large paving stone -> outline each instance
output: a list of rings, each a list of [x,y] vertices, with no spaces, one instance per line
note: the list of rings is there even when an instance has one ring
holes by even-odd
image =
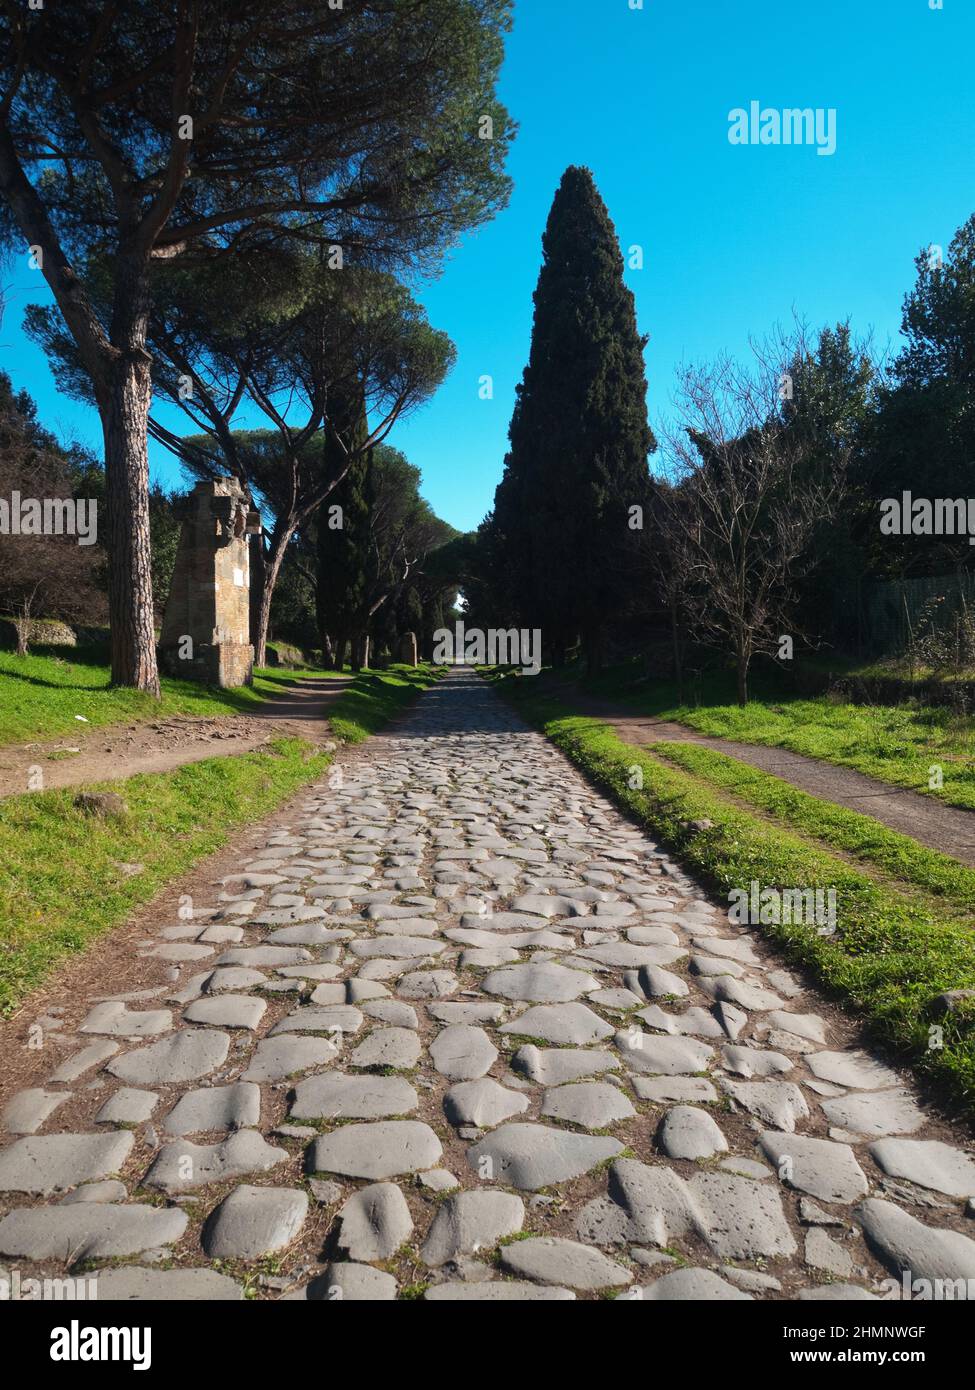
[[[313,956],[308,951],[299,947],[291,947],[266,945],[254,947],[236,947],[222,954],[215,963],[215,967],[236,966],[251,968],[288,966],[311,961]]]
[[[808,1118],[810,1112],[805,1098],[800,1088],[792,1082],[782,1081],[772,1081],[742,1082],[725,1080],[722,1087],[736,1104],[768,1125],[785,1132],[794,1132],[797,1120]]]
[[[0,1254],[34,1260],[54,1259],[70,1265],[84,1259],[132,1255],[171,1244],[181,1238],[188,1223],[187,1214],[177,1207],[161,1208],[151,1206],[81,1203],[73,1206],[26,1208],[12,1211],[0,1221]]]
[[[515,1275],[545,1283],[585,1290],[597,1290],[631,1284],[633,1276],[625,1267],[593,1248],[570,1240],[553,1237],[540,1237],[513,1243],[501,1249],[501,1268]]]
[[[45,1194],[73,1187],[83,1182],[104,1178],[122,1168],[133,1146],[134,1137],[129,1131],[92,1134],[65,1134],[27,1137],[17,1140],[0,1151],[0,1190],[36,1194]]]
[[[410,1029],[388,1027],[373,1029],[349,1056],[349,1065],[358,1068],[388,1067],[400,1070],[408,1070],[416,1066],[421,1054],[421,1044],[416,1032]]]
[[[785,1001],[773,991],[764,987],[750,978],[738,979],[728,974],[721,974],[716,976],[706,977],[698,977],[697,983],[699,988],[713,999],[734,1004],[750,1012],[762,1012],[782,1007]]]
[[[726,1045],[721,1050],[721,1061],[725,1069],[739,1075],[749,1078],[756,1077],[761,1078],[789,1072],[794,1069],[794,1063],[782,1053],[772,1050],[763,1050],[746,1046]]]
[[[589,1130],[601,1130],[621,1121],[635,1117],[637,1112],[625,1094],[616,1086],[603,1082],[584,1082],[561,1086],[545,1091],[540,1116],[575,1124]]]
[[[244,1295],[243,1286],[230,1277],[210,1269],[173,1269],[165,1270],[134,1266],[124,1266],[119,1268],[99,1270],[97,1277],[98,1302],[113,1301],[177,1301],[184,1302],[241,1301]]]
[[[555,1286],[541,1285],[512,1280],[506,1281],[473,1283],[449,1282],[429,1287],[424,1294],[424,1301],[570,1301],[575,1299],[575,1294],[571,1290]]]
[[[694,1160],[705,1159],[728,1150],[728,1142],[709,1113],[691,1106],[675,1106],[666,1113],[658,1129],[657,1142],[660,1149],[668,1158]]]
[[[707,1038],[723,1038],[727,1036],[721,1023],[711,1010],[698,1007],[690,1007],[680,1014],[671,1014],[666,1012],[657,1004],[638,1010],[634,1016],[651,1028],[674,1036],[683,1035],[691,1035]]]
[[[858,1134],[877,1136],[914,1133],[926,1123],[926,1117],[908,1091],[900,1089],[854,1094],[835,1099],[824,1099],[820,1104],[830,1123]]]
[[[181,1028],[174,1033],[156,1042],[126,1053],[110,1062],[106,1069],[121,1080],[142,1086],[192,1081],[209,1074],[225,1062],[230,1048],[230,1036],[222,1032],[206,1028]]]
[[[628,1290],[616,1302],[643,1301],[751,1301],[751,1295],[736,1287],[709,1270],[698,1268],[684,1268],[667,1274],[647,1287]]]
[[[634,1029],[617,1032],[615,1042],[625,1067],[637,1073],[659,1075],[695,1074],[706,1070],[714,1055],[712,1047],[693,1038],[650,1034]]]
[[[29,1088],[16,1093],[7,1104],[2,1114],[2,1128],[12,1134],[29,1135],[34,1134],[45,1122],[55,1109],[71,1097],[69,1092],[48,1092],[41,1088]]]
[[[589,910],[586,906],[572,899],[555,895],[527,894],[514,900],[511,907],[514,912],[536,914],[547,918],[584,915]]]
[[[876,1295],[859,1286],[839,1283],[830,1284],[799,1290],[796,1297],[800,1301],[878,1301]]]
[[[405,936],[382,936],[351,941],[349,948],[353,955],[364,959],[377,958],[412,960],[442,954],[448,947],[449,943],[443,940]]]
[[[610,967],[638,969],[642,967],[661,967],[670,965],[683,958],[689,953],[681,946],[643,946],[632,943],[616,942],[585,948],[576,954],[581,962],[594,961]]]
[[[499,1031],[503,1034],[513,1034],[542,1039],[547,1042],[580,1046],[603,1040],[613,1035],[614,1029],[586,1005],[576,1002],[535,1006],[502,1026]]]
[[[295,1076],[314,1067],[325,1065],[334,1060],[341,1054],[332,1042],[324,1038],[295,1035],[288,1035],[279,1037],[263,1039],[258,1044],[242,1079],[246,1081],[273,1081]]]
[[[525,1214],[524,1203],[515,1195],[501,1192],[486,1191],[482,1192],[459,1192],[446,1198],[439,1206],[421,1250],[421,1260],[430,1267],[438,1267],[461,1256],[491,1251],[500,1239],[521,1231]]]
[[[615,1139],[578,1134],[532,1123],[512,1123],[495,1130],[470,1148],[467,1154],[468,1162],[482,1180],[499,1182],[525,1190],[536,1190],[581,1176],[600,1163],[619,1154],[624,1146]]]
[[[60,1204],[69,1205],[80,1202],[123,1202],[127,1199],[128,1193],[125,1184],[118,1180],[103,1180],[84,1184],[74,1189],[61,1199]]]
[[[361,1189],[346,1202],[340,1213],[341,1228],[338,1237],[338,1246],[351,1261],[370,1263],[390,1259],[409,1239],[413,1231],[413,1222],[408,1205],[399,1187],[392,1183],[380,1183]]]
[[[308,1210],[308,1198],[305,1192],[295,1189],[241,1185],[225,1198],[208,1220],[202,1236],[203,1248],[212,1259],[256,1259],[283,1250],[292,1243],[303,1225]]]
[[[781,1181],[795,1189],[828,1202],[849,1203],[867,1194],[869,1184],[849,1145],[805,1136],[766,1132],[760,1136],[760,1145],[768,1158],[778,1170]]]
[[[975,1194],[975,1161],[960,1149],[937,1141],[931,1141],[889,1138],[874,1142],[869,1149],[870,1155],[883,1172],[893,1177],[905,1179],[926,1188],[954,1197],[969,1197]]]
[[[693,1235],[703,1239],[720,1259],[765,1259],[794,1254],[797,1246],[784,1214],[781,1199],[775,1187],[730,1173],[699,1172],[687,1183],[668,1166],[652,1166],[624,1158],[611,1165],[607,1198],[601,1199],[580,1214],[578,1228],[582,1239],[599,1243],[630,1242],[666,1247]]]
[[[359,1301],[395,1301],[397,1293],[397,1283],[392,1275],[366,1265],[349,1262],[331,1262],[324,1273],[301,1290],[285,1295],[284,1301],[320,1301],[340,1307],[346,1302]]]
[[[210,1184],[269,1171],[290,1157],[286,1150],[269,1145],[260,1134],[253,1130],[239,1130],[223,1141],[212,1145],[198,1145],[186,1140],[168,1143],[161,1149],[144,1180],[145,1185],[179,1193]]]
[[[453,972],[445,970],[410,971],[401,977],[397,986],[397,993],[405,999],[439,999],[456,993],[460,986],[457,977]]]
[[[445,1113],[450,1123],[456,1126],[474,1126],[480,1128],[492,1128],[527,1109],[529,1103],[526,1095],[507,1089],[491,1078],[484,1077],[475,1080],[462,1082],[451,1087],[444,1097],[443,1105]]]
[[[259,1026],[267,1007],[266,1000],[253,997],[223,993],[218,996],[199,1000],[190,1004],[184,1012],[184,1017],[188,1022],[212,1026],[243,1029],[253,1031]]]
[[[717,1101],[718,1095],[713,1085],[707,1078],[684,1076],[664,1076],[648,1077],[634,1076],[631,1082],[638,1099],[658,1104],[683,1103],[712,1103]]]
[[[833,1082],[838,1085],[871,1091],[896,1086],[901,1083],[900,1075],[864,1051],[851,1050],[842,1052],[819,1051],[809,1054],[805,1059],[813,1075],[822,1080]],[[793,1016],[783,1015],[787,1019]]]
[[[171,1011],[165,1009],[144,1011],[129,1010],[124,1002],[106,1001],[95,1005],[78,1029],[79,1033],[126,1037],[138,1037],[155,1036],[168,1031],[174,1025]]]
[[[773,1028],[805,1038],[815,1043],[825,1045],[828,1037],[828,1025],[824,1019],[814,1014],[800,1015],[784,1010],[769,1012],[767,1021]]]
[[[497,1059],[498,1053],[487,1034],[479,1027],[456,1023],[445,1028],[436,1037],[430,1047],[430,1056],[437,1071],[452,1081],[475,1080],[485,1075]]]
[[[796,1243],[785,1216],[780,1195],[774,1186],[731,1173],[700,1172],[687,1183],[692,1200],[703,1219],[703,1234],[713,1252],[723,1259],[764,1259],[793,1255],[796,1250]]]
[[[340,1004],[332,1006],[300,1008],[279,1021],[271,1030],[270,1037],[297,1032],[313,1032],[331,1035],[357,1033],[363,1025],[364,1017],[359,1010],[349,1005]]]
[[[95,1114],[95,1123],[130,1124],[141,1124],[150,1118],[160,1099],[155,1092],[136,1088],[120,1087]]]
[[[547,1086],[555,1086],[582,1078],[619,1070],[620,1064],[618,1057],[605,1049],[540,1049],[533,1044],[525,1044],[517,1050],[512,1059],[512,1068],[534,1081]]]
[[[119,1050],[119,1044],[109,1039],[104,1039],[92,1043],[64,1060],[49,1077],[50,1083],[71,1083],[88,1071],[115,1055]]]
[[[397,1027],[416,1029],[419,1027],[419,1021],[415,1010],[408,1004],[392,999],[376,999],[363,1002],[361,1011],[369,1018]]]
[[[493,1001],[468,1001],[453,1003],[439,1003],[427,1005],[427,1012],[434,1019],[445,1024],[465,1023],[469,1024],[498,1023],[505,1015],[505,1006]]]
[[[870,1199],[862,1204],[857,1211],[867,1242],[883,1262],[898,1275],[908,1271],[914,1280],[975,1280],[975,1240],[957,1232],[930,1227],[892,1203],[878,1199]]]
[[[410,1114],[418,1107],[417,1091],[403,1078],[392,1076],[349,1076],[339,1072],[306,1078],[295,1086],[295,1099],[290,1110],[290,1117],[298,1119],[381,1119]]]
[[[388,1121],[371,1124],[348,1125],[313,1142],[308,1151],[308,1170],[312,1173],[332,1173],[352,1177],[381,1180],[436,1167],[442,1155],[442,1147],[434,1131],[426,1124],[414,1121]]]
[[[263,972],[243,967],[225,967],[214,970],[207,979],[203,987],[205,994],[212,995],[224,992],[232,992],[251,988],[265,984],[268,978]],[[299,969],[302,967],[284,967],[285,970],[293,968]]]
[[[487,993],[499,995],[511,1000],[547,1003],[558,1003],[572,1001],[599,988],[600,982],[589,974],[551,962],[512,965],[492,972],[483,981],[482,987]]]
[[[215,1131],[228,1131],[257,1126],[260,1122],[261,1096],[259,1085],[247,1082],[240,1082],[229,1086],[202,1088],[185,1093],[163,1122],[163,1130],[168,1134],[178,1136]]]

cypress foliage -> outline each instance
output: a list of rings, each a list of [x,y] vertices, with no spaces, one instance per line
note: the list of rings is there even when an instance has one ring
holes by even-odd
[[[657,446],[647,419],[643,350],[647,340],[638,333],[633,295],[623,281],[623,260],[612,223],[589,170],[571,166],[564,175],[551,210],[543,240],[543,263],[534,297],[535,313],[530,358],[520,385],[510,431],[510,447],[490,526],[493,544],[504,559],[501,601],[511,618],[542,630],[545,645],[557,662],[580,635],[590,667],[600,666],[607,625],[619,615],[635,582],[631,558],[635,549],[628,508],[647,503],[649,492],[648,454]]]

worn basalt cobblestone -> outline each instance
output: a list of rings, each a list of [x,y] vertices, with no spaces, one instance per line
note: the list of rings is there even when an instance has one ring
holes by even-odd
[[[908,1078],[861,1043],[853,1024],[786,968],[758,931],[740,926],[470,672],[454,671],[382,737],[340,760],[269,829],[262,849],[217,883],[188,920],[164,922],[138,952],[169,974],[164,985],[114,998],[110,979],[79,1008],[79,1031],[4,1109],[0,1168],[0,1259],[50,1277],[83,1267],[103,1280],[99,1297],[473,1300],[887,1298],[901,1276],[975,1280],[974,1170],[968,1134],[931,1111]]]

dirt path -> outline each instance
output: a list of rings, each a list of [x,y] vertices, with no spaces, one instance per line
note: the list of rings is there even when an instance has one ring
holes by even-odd
[[[950,855],[966,865],[975,866],[975,814],[911,791],[897,788],[850,769],[826,763],[780,748],[772,748],[705,736],[679,723],[638,715],[621,714],[617,705],[572,695],[573,704],[583,713],[606,719],[621,739],[632,744],[643,745],[664,741],[702,745],[747,763],[815,796],[869,816],[931,848]]]
[[[38,789],[35,769],[39,769],[45,790],[127,778],[138,773],[160,773],[212,757],[252,751],[281,736],[299,736],[318,743],[329,736],[328,708],[351,683],[353,677],[297,680],[285,686],[251,714],[209,718],[175,717],[152,721],[103,726],[47,743],[36,742],[0,747],[0,798]]]

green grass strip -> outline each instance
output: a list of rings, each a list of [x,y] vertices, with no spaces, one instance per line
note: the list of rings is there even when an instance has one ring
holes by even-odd
[[[932,1082],[945,1095],[975,1113],[975,1008],[966,1007],[947,1017],[932,1014],[933,998],[948,989],[975,988],[975,949],[971,932],[953,918],[942,916],[875,882],[842,860],[734,805],[685,771],[661,761],[645,749],[624,744],[602,721],[575,716],[559,703],[533,695],[527,681],[502,680],[501,691],[599,786],[722,895],[756,881],[764,888],[834,888],[837,894],[838,930],[828,938],[799,923],[762,926],[792,962],[803,965],[828,993],[845,1003],[870,1032]],[[694,830],[691,821],[712,821],[711,829]],[[642,774],[642,790],[631,787],[636,769]],[[944,1034],[931,1033],[932,1024],[941,1026]]]
[[[302,786],[320,777],[333,759],[302,739],[281,739],[258,751],[201,761],[164,774],[141,774],[123,781],[99,783],[97,788],[119,792],[129,809],[125,815],[103,819],[87,815],[72,805],[78,788],[18,795],[0,802],[0,1015],[8,1015],[64,961],[124,920],[137,907],[204,858],[219,850],[235,831],[272,813]],[[350,731],[350,741],[360,741],[413,699],[429,678],[422,672],[414,679],[399,672],[361,677],[333,706],[333,727]],[[119,864],[142,864],[141,872],[128,876]]]
[[[896,705],[852,703],[835,694],[801,697],[788,689],[782,678],[766,671],[754,677],[752,698],[743,709],[734,702],[727,673],[715,673],[697,684],[694,701],[681,703],[675,686],[669,681],[638,679],[633,666],[610,670],[580,683],[580,693],[620,702],[620,714],[638,714],[679,722],[707,736],[781,749],[858,771],[888,784],[906,788],[965,809],[975,809],[975,718],[947,707],[926,705],[915,700]],[[932,785],[931,768],[940,767],[944,785]],[[541,679],[566,680],[554,671]]]
[[[102,727],[114,723],[152,720],[175,716],[210,717],[252,713],[296,679],[337,677],[343,673],[314,670],[286,672],[276,668],[256,671],[253,686],[234,689],[220,689],[166,677],[161,678],[161,699],[127,688],[110,686],[110,671],[100,648],[81,648],[18,655],[0,650],[0,746],[30,740],[50,740],[68,734],[80,735],[87,727]]]
[[[889,876],[933,894],[965,913],[975,912],[975,871],[948,855],[920,844],[909,836],[889,828],[869,816],[816,797],[774,776],[725,754],[697,745],[662,742],[649,745],[651,751],[720,789],[821,840],[874,866]]]
[[[377,731],[417,694],[434,684],[444,675],[444,668],[393,666],[387,672],[363,675],[340,697],[330,715],[330,723],[337,736],[350,743],[361,742]]]

